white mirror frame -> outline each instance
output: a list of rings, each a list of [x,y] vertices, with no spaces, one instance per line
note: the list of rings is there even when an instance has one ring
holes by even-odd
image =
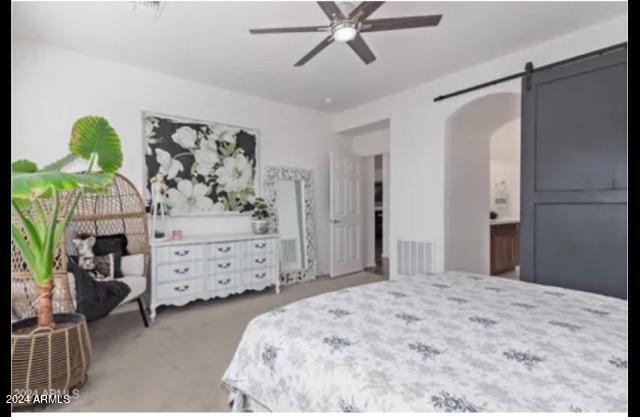
[[[265,199],[270,206],[271,218],[270,227],[270,231],[274,233],[278,233],[278,210],[277,181],[284,180],[300,181],[303,186],[304,199],[303,203],[304,217],[304,242],[306,266],[301,269],[281,272],[280,277],[280,283],[284,285],[316,279],[317,272],[316,241],[313,207],[314,207],[314,188],[312,178],[312,171],[308,169],[298,168],[269,166],[265,168],[264,185]]]

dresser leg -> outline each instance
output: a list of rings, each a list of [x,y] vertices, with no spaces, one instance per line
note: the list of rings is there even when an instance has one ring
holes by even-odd
[[[149,316],[152,323],[155,322],[156,316],[156,312],[155,307],[151,307],[150,310],[150,314]]]

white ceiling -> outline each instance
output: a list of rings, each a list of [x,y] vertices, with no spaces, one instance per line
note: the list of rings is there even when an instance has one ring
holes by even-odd
[[[315,2],[168,2],[159,20],[134,12],[132,2],[13,2],[13,34],[17,37],[38,41],[212,85],[324,111],[335,112],[396,92],[462,68],[626,13],[626,2],[388,2],[371,16],[377,18],[427,14],[444,14],[439,27],[363,34],[378,59],[366,67],[346,44],[333,44],[302,67],[294,68],[293,64],[324,38],[323,33],[306,33],[250,35],[248,29],[253,28],[326,24],[328,20]],[[332,98],[332,104],[325,103],[326,98]]]

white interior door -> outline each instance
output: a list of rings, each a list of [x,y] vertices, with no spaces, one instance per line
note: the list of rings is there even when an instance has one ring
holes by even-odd
[[[333,277],[363,270],[363,261],[361,252],[362,208],[361,200],[360,161],[359,157],[341,152],[331,152],[330,157],[330,240],[331,244],[330,269],[330,276]]]

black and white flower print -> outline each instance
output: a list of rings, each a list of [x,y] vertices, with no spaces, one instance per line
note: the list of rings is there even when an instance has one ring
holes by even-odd
[[[337,319],[340,318],[347,316],[351,314],[349,311],[342,309],[336,308],[338,309],[331,309],[327,311]]]
[[[422,319],[414,315],[405,313],[398,313],[394,316],[404,321],[405,323],[410,324],[417,322],[421,320]]]
[[[582,329],[582,326],[577,325],[562,321],[554,320],[552,320],[548,322],[551,324],[551,325],[567,329],[571,331],[572,332]]]
[[[357,406],[356,407],[355,400],[352,398],[348,399],[340,398],[338,402],[340,410],[343,412],[360,412],[364,411],[362,410]]]
[[[391,295],[395,298],[398,299],[402,298],[406,298],[407,296],[407,295],[398,291],[390,291],[387,293]]]
[[[434,395],[430,398],[433,405],[438,411],[451,412],[478,412],[480,411],[478,407],[472,403],[463,398],[457,397],[445,391],[441,391],[438,395]]]
[[[581,309],[584,311],[586,311],[603,317],[609,315],[609,312],[607,311],[585,307]]]
[[[264,348],[261,355],[262,360],[263,364],[270,368],[273,372],[275,366],[275,362],[277,357],[277,353],[278,349],[271,345],[267,344]]]
[[[480,324],[481,325],[485,328],[489,328],[498,324],[498,321],[494,320],[490,318],[477,316],[471,316],[473,317],[469,317],[469,321]]]
[[[608,361],[617,368],[622,369],[627,369],[628,367],[628,361],[616,356],[614,356]]]
[[[217,123],[178,118],[172,118],[145,112],[144,118],[145,136],[146,187],[145,194],[150,198],[152,181],[161,180],[166,186],[165,200],[169,215],[176,215],[231,212],[243,212],[252,210],[252,203],[255,196],[254,183],[257,167],[256,161],[258,146],[257,132],[251,130]],[[148,201],[148,210],[152,202]]]
[[[323,338],[323,343],[324,343],[332,347],[332,352],[343,350],[343,349],[352,345],[352,343],[349,339],[336,336],[327,337]]]
[[[516,303],[511,303],[511,305],[523,308],[527,310],[531,310],[537,308],[537,306],[536,305],[519,302],[514,302]]]
[[[425,344],[421,342],[415,342],[408,345],[409,349],[421,354],[423,360],[429,360],[434,358],[442,353],[442,351],[430,345]]]
[[[446,274],[397,278],[306,298],[254,318],[248,325],[223,379],[226,385],[241,395],[237,404],[250,404],[257,411],[355,412],[566,412],[570,410],[588,412],[626,412],[628,399],[627,302],[610,297],[487,276],[469,277],[466,273],[451,272]],[[584,308],[609,312],[600,315]],[[499,294],[484,287],[499,288]],[[561,296],[545,292],[559,292]]]
[[[516,350],[516,349],[511,348],[507,351],[503,352],[503,354],[507,359],[515,361],[520,363],[530,370],[537,364],[545,360],[537,355],[530,353]]]

